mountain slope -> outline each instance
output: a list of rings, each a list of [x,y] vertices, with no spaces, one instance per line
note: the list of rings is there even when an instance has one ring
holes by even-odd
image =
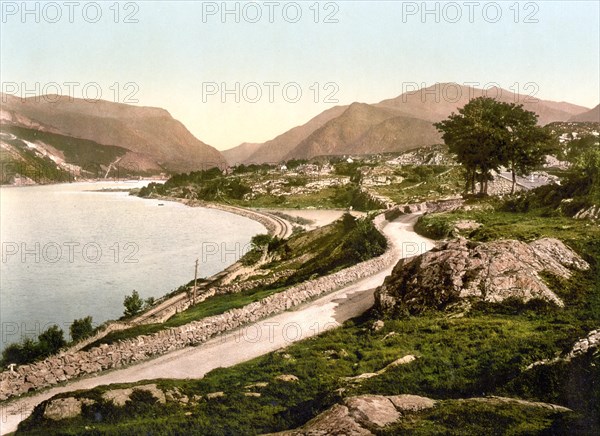
[[[425,88],[405,93],[395,98],[382,101],[374,106],[394,109],[411,116],[435,122],[443,120],[466,104],[473,98],[488,96],[503,102],[523,104],[526,110],[533,111],[539,115],[539,124],[544,125],[554,121],[567,121],[573,116],[588,110],[588,108],[564,102],[552,102],[514,93],[510,91],[496,87],[485,90],[477,88],[459,85],[455,83],[441,83]]]
[[[302,141],[319,128],[332,119],[340,115],[346,110],[348,106],[336,106],[326,110],[313,118],[303,125],[295,127],[271,140],[259,145],[256,151],[244,160],[239,160],[233,163],[277,163],[281,161]],[[233,148],[222,153],[227,156],[235,155],[239,151],[233,151],[239,147]]]
[[[124,148],[153,161],[167,171],[180,172],[225,165],[225,159],[219,152],[196,138],[178,121],[172,118],[166,110],[158,108],[134,106],[100,100],[93,102],[62,96],[45,96],[22,99],[2,95],[2,122],[31,128],[32,123],[38,123],[43,130],[76,138],[85,139],[105,145],[114,145]]]
[[[432,124],[448,117],[452,112],[456,112],[473,98],[488,95],[504,102],[512,102],[523,104],[524,108],[538,114],[540,124],[544,125],[554,121],[566,121],[588,109],[571,103],[547,101],[521,95],[499,88],[491,88],[486,90],[450,83],[441,83],[430,87],[405,93],[395,98],[382,101],[376,104],[353,103],[349,106],[336,107],[324,112],[303,126],[291,130],[260,146],[257,151],[248,158],[246,162],[276,162],[295,158],[307,159],[320,155],[362,154],[403,151],[425,145],[430,145],[441,142],[440,136]]]
[[[404,151],[424,146],[443,142],[441,136],[431,122],[424,120],[408,117],[401,116],[388,119],[372,127],[357,141],[349,147],[349,152],[353,154],[367,154],[387,152],[395,152]]]
[[[353,103],[338,117],[328,122],[304,140],[287,155],[286,159],[298,158],[306,159],[321,155],[335,155],[346,154],[350,152],[350,147],[356,142],[371,128],[388,119],[396,117],[397,113],[393,109],[380,108],[363,103]]]
[[[232,166],[238,164],[243,163],[264,144],[260,143],[249,143],[245,142],[233,148],[221,151],[221,153],[226,159],[228,164]]]
[[[597,105],[596,107],[590,110],[576,115],[569,119],[569,121],[578,122],[600,122],[600,105]]]

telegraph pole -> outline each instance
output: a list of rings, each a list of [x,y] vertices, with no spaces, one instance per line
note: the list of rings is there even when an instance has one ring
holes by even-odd
[[[197,288],[197,278],[199,262],[199,261],[198,257],[195,262],[195,269],[194,284],[193,297],[192,304],[196,304],[195,303]]]

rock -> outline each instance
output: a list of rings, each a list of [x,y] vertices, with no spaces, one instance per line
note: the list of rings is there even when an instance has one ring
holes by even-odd
[[[130,396],[133,391],[130,387],[126,389],[116,389],[107,391],[102,394],[102,398],[107,401],[111,401],[114,405],[119,406],[124,406],[127,401],[129,400]]]
[[[278,380],[286,382],[295,382],[299,380],[297,376],[289,374],[283,374],[275,377],[276,380]]]
[[[500,302],[510,297],[517,298],[525,302],[535,298],[546,300],[560,306],[564,304],[548,287],[539,274],[543,271],[565,278],[570,277],[572,269],[584,270],[590,267],[583,259],[557,239],[546,238],[535,241],[529,244],[513,240],[502,240],[485,243],[475,243],[459,237],[419,256],[400,260],[383,284],[375,291],[375,308],[382,314],[392,314],[406,311],[413,314],[420,313],[428,309],[442,310],[453,304],[466,299],[473,299],[491,302]]]
[[[383,427],[398,420],[401,416],[392,403],[387,397],[375,395],[362,395],[364,396],[353,397],[346,399],[345,404],[348,408],[349,414],[355,421],[363,426],[376,425],[374,426]]]
[[[401,412],[416,412],[430,408],[435,407],[436,401],[432,399],[425,397],[414,395],[403,394],[405,395],[388,396],[389,399],[396,408],[398,410]]]
[[[220,398],[225,396],[224,392],[220,391],[216,392],[215,392],[207,394],[207,399],[211,399]]]
[[[343,404],[337,404],[311,420],[300,428],[282,432],[276,434],[289,436],[310,435],[346,435],[365,436],[374,434],[368,429],[382,428],[396,422],[402,418],[402,413],[409,412],[417,412],[434,406],[436,401],[428,398],[412,395],[383,396],[379,395],[363,395],[345,399]]]
[[[253,392],[245,392],[244,395],[248,397],[261,397],[261,393]]]
[[[164,392],[158,388],[156,384],[148,384],[146,385],[137,386],[133,388],[117,389],[107,391],[102,394],[102,398],[108,401],[112,401],[116,406],[124,406],[126,402],[130,400],[130,397],[134,390],[141,391],[145,391],[150,392],[159,403],[164,404],[166,403],[166,396]]]
[[[337,404],[331,408],[316,417],[307,423],[300,429],[281,432],[279,435],[294,436],[306,435],[317,436],[335,435],[356,436],[371,436],[373,433],[362,427],[350,416],[348,407]]]
[[[250,384],[245,386],[244,388],[247,389],[262,388],[267,387],[269,383],[267,382],[258,382],[256,383]]]
[[[380,330],[385,326],[384,321],[380,320],[376,320],[372,325],[371,330],[375,332],[379,331]]]
[[[454,225],[453,234],[467,234],[481,227],[483,225],[473,220],[458,220]]]
[[[364,373],[357,376],[349,377],[344,377],[343,380],[353,383],[360,382],[364,380],[372,378],[380,374],[378,373]]]
[[[46,405],[43,414],[44,418],[56,421],[64,419],[75,418],[81,414],[83,404],[89,405],[96,403],[92,400],[88,399],[78,399],[71,397],[66,398],[61,398],[49,401]]]
[[[397,366],[404,365],[410,363],[415,360],[416,360],[416,356],[412,355],[407,355],[401,358],[400,358],[389,364],[384,368],[382,370],[378,371],[378,374],[381,374],[389,369]]]

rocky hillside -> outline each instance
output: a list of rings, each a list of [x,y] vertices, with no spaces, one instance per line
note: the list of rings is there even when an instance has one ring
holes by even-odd
[[[562,300],[549,289],[540,273],[542,272],[564,278],[570,277],[571,269],[586,270],[589,266],[583,259],[557,239],[543,238],[527,244],[516,240],[502,240],[485,243],[473,242],[460,238],[448,242],[422,255],[400,260],[384,283],[375,293],[375,307],[382,314],[408,313],[415,314],[424,312],[430,309],[442,310],[454,303],[467,299],[471,299],[489,302],[500,302],[509,298],[515,298],[526,302],[533,299],[539,299],[563,306]]]
[[[164,109],[129,105],[100,100],[91,102],[64,96],[45,96],[22,99],[2,94],[2,109],[0,115],[2,125],[14,126],[62,135],[68,137],[87,140],[106,146],[117,146],[134,153],[129,156],[130,164],[146,168],[152,165],[167,172],[182,172],[224,165],[226,161],[219,152],[196,138],[187,130],[183,124],[176,120]]]

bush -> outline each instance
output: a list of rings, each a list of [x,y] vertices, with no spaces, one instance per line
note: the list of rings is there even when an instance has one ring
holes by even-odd
[[[21,343],[10,344],[2,353],[2,365],[7,365],[12,363],[19,364],[27,364],[56,353],[66,345],[63,330],[54,324],[41,334],[40,334],[37,341],[30,338],[23,339]]]
[[[139,313],[142,309],[144,305],[144,302],[137,291],[133,289],[132,295],[124,297],[124,304],[123,302],[125,308],[124,315],[127,317],[133,316]]]
[[[93,332],[92,319],[91,315],[81,319],[75,319],[70,327],[70,334],[73,341],[76,342],[86,338],[90,336]]]
[[[38,338],[38,345],[41,357],[45,357],[57,352],[67,344],[64,338],[64,333],[62,329],[55,325],[53,325],[41,334]]]

